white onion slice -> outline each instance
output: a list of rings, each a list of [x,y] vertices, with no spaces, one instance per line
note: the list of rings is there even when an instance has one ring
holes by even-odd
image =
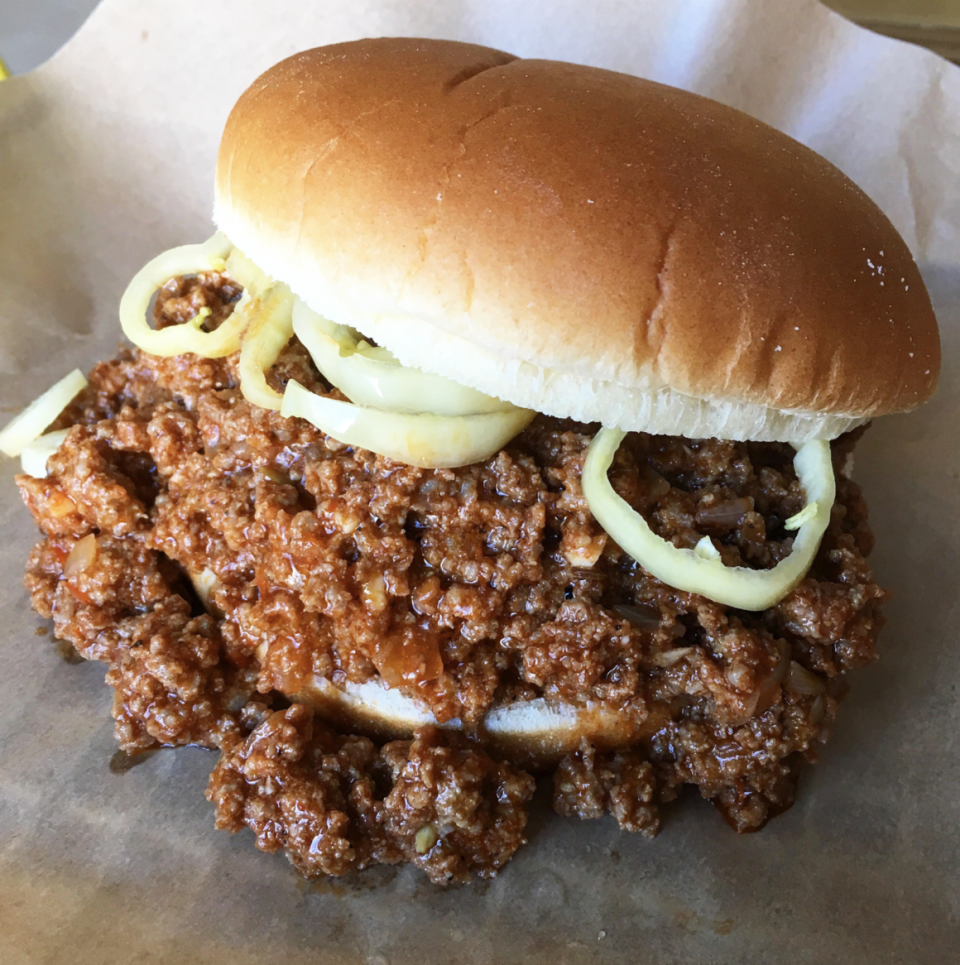
[[[500,412],[460,416],[387,412],[330,399],[311,393],[294,380],[286,386],[281,410],[282,416],[303,418],[336,440],[380,454],[400,462],[425,468],[454,468],[484,460],[497,452],[533,419],[535,412],[516,408]]]
[[[48,459],[57,451],[69,432],[69,429],[64,429],[42,435],[24,447],[20,454],[22,472],[37,478],[42,478],[48,475],[47,464]]]
[[[19,456],[23,449],[39,437],[44,431],[88,384],[87,380],[79,369],[75,369],[41,395],[10,421],[0,432],[0,451],[11,457]]]
[[[148,325],[147,314],[151,300],[156,291],[176,276],[196,274],[203,271],[223,271],[233,245],[223,234],[218,232],[202,244],[188,245],[168,250],[150,261],[134,276],[121,299],[119,313],[123,333],[140,349],[156,356],[170,357],[190,352],[208,358],[222,358],[240,349],[240,337],[248,320],[241,301],[227,320],[211,333],[199,330],[206,313],[201,312],[189,322],[157,330]]]
[[[292,316],[293,296],[286,285],[276,284],[250,301],[246,308],[251,320],[243,338],[238,367],[241,391],[246,399],[257,406],[274,410],[280,410],[283,396],[267,384],[265,374],[274,364],[293,334]]]
[[[835,484],[829,442],[817,439],[800,445],[793,460],[797,476],[805,492],[808,505],[795,519],[802,519],[790,554],[772,569],[755,570],[744,567],[728,567],[708,552],[678,548],[655,534],[640,514],[634,511],[614,490],[606,474],[625,433],[621,430],[604,428],[599,431],[590,446],[582,475],[583,493],[596,519],[619,545],[649,572],[668,585],[739,609],[761,611],[775,604],[799,584],[811,566],[829,522],[835,495]]]
[[[243,287],[245,295],[256,297],[262,295],[275,285],[274,280],[264,272],[253,262],[237,248],[233,248],[225,260],[226,273]]]
[[[416,413],[428,412],[444,416],[464,416],[508,410],[512,405],[446,378],[401,365],[387,349],[368,345],[355,330],[328,321],[297,299],[293,315],[294,331],[324,376],[356,404],[395,412]]]

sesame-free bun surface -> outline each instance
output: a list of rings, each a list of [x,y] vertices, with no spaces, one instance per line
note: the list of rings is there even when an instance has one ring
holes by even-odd
[[[520,60],[500,51],[452,42],[379,38],[302,52],[268,70],[241,96],[226,125],[218,158],[215,220],[239,248],[323,315],[359,328],[409,363],[541,412],[634,429],[691,436],[795,440],[837,435],[866,418],[912,408],[933,393],[939,369],[938,329],[923,282],[904,242],[874,203],[837,169],[809,149],[749,116],[693,94],[618,73],[551,61]]]

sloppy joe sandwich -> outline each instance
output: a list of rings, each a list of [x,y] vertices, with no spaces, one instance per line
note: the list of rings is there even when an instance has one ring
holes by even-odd
[[[0,433],[0,449],[23,460],[18,486],[42,533],[26,567],[32,604],[83,657],[106,662],[120,747],[133,754],[161,745],[201,744],[220,752],[207,793],[222,829],[252,828],[263,850],[284,849],[303,874],[340,874],[381,862],[411,861],[440,883],[496,873],[521,844],[536,773],[552,774],[554,808],[585,819],[612,812],[623,829],[655,835],[663,805],[691,784],[740,832],[754,830],[793,803],[799,768],[829,735],[850,671],[874,660],[884,592],[872,578],[866,504],[850,475],[854,446],[872,418],[912,409],[933,394],[939,370],[938,329],[921,276],[903,240],[870,198],[823,158],[763,123],[705,98],[631,76],[451,42],[380,38],[309,50],[268,69],[240,98],[226,124],[217,161],[213,237],[160,254],[134,277],[120,304],[120,323],[133,348],[55,385]]]

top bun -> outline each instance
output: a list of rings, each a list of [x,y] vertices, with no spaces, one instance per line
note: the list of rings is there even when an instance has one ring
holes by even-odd
[[[499,51],[458,42],[377,38],[298,53],[267,71],[240,97],[227,122],[218,157],[215,221],[240,249],[319,312],[363,331],[408,363],[545,413],[634,430],[699,437],[797,440],[834,436],[873,416],[910,409],[933,394],[939,370],[939,337],[929,298],[907,246],[877,206],[836,167],[789,137],[742,113],[697,95],[619,73],[551,61],[521,60]]]

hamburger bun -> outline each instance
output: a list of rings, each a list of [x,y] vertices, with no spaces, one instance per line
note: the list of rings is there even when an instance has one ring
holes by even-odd
[[[407,363],[537,411],[621,428],[695,437],[796,441],[835,436],[874,416],[911,409],[933,394],[939,369],[939,339],[929,298],[908,248],[883,213],[855,184],[819,155],[756,119],[705,98],[631,76],[558,62],[518,59],[500,51],[455,42],[381,39],[335,45],[300,53],[265,72],[240,98],[227,121],[217,165],[215,221],[237,246],[324,316],[361,329]]]

